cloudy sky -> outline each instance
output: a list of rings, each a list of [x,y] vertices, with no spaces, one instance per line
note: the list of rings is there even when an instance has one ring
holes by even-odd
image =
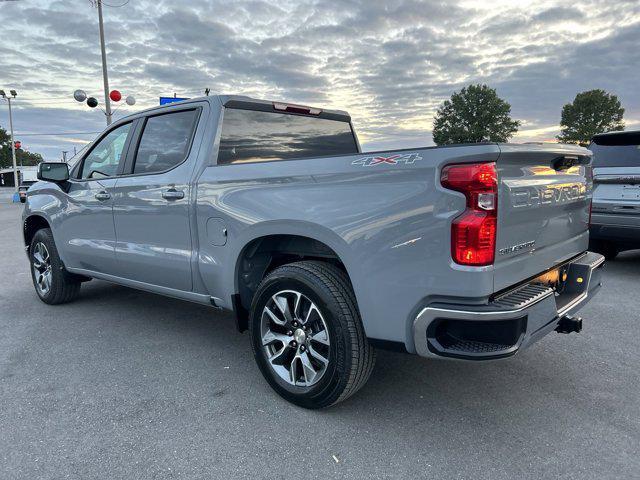
[[[512,105],[512,115],[523,122],[515,141],[552,140],[557,133],[561,107],[581,91],[600,87],[618,95],[625,109],[627,128],[640,128],[640,0],[581,0],[571,1],[532,0],[388,1],[362,0],[219,0],[209,1],[105,0],[104,14],[111,87],[136,96],[138,103],[133,107],[122,106],[116,117],[157,104],[160,95],[200,96],[207,86],[214,93],[232,93],[349,110],[366,150],[431,145],[432,118],[439,103],[468,83],[487,83]],[[16,135],[27,149],[43,153],[47,159],[59,159],[62,151],[80,147],[105,126],[104,114],[73,101],[72,92],[80,87],[103,102],[97,11],[88,0],[0,0],[0,88],[18,90],[14,114]],[[0,126],[8,127],[8,112],[6,102],[0,103]]]

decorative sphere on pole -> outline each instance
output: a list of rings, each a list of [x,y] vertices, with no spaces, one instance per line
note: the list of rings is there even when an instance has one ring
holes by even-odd
[[[118,102],[121,100],[122,96],[119,90],[112,90],[109,95],[109,97],[112,101],[117,102]]]
[[[130,95],[126,97],[126,101],[125,99],[127,105],[132,106],[136,103],[136,98],[131,95]]]
[[[97,107],[98,103],[97,99],[93,97],[89,97],[87,100],[87,104],[90,108],[94,108]]]
[[[86,92],[80,89],[76,90],[75,90],[73,95],[75,100],[79,102],[83,102],[86,100],[87,96]]]

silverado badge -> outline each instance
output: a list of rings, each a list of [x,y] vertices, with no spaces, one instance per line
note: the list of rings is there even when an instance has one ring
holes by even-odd
[[[535,247],[535,241],[529,241],[527,242],[499,249],[499,253],[500,255],[504,255],[514,253],[527,248],[531,248]]]

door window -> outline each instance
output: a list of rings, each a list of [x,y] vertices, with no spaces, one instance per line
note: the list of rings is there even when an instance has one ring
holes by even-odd
[[[162,172],[170,169],[181,163],[186,159],[190,146],[196,118],[197,110],[185,110],[172,113],[154,116],[147,119],[139,144],[134,165],[134,174]]]
[[[131,126],[130,122],[111,131],[99,141],[84,160],[81,173],[80,178],[85,179],[109,177],[116,175],[120,161],[123,160],[123,151]]]

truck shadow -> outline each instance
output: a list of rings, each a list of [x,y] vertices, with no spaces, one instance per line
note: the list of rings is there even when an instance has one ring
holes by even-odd
[[[622,252],[613,260],[606,262],[609,264],[613,264],[623,266],[628,265],[636,267],[640,264],[640,249],[635,250],[631,250]]]
[[[302,424],[320,416],[328,428],[351,428],[397,436],[405,441],[424,442],[427,434],[430,442],[451,442],[452,437],[464,441],[477,436],[510,438],[515,430],[542,435],[541,422],[558,435],[577,416],[588,415],[595,419],[598,415],[594,404],[593,383],[588,374],[598,369],[594,359],[575,359],[574,346],[566,346],[566,336],[552,335],[530,349],[510,359],[480,364],[450,361],[427,360],[413,355],[379,351],[376,367],[367,385],[353,397],[334,407],[321,411],[307,411],[289,404],[272,392],[255,367],[247,334],[237,334],[232,316],[218,313],[206,307],[94,281],[85,286],[78,304],[86,303],[99,310],[105,307],[115,312],[107,321],[99,320],[102,330],[114,323],[130,330],[130,340],[164,345],[164,361],[177,363],[201,379],[205,401],[214,409],[227,402],[237,408],[238,399],[242,399],[243,408],[264,411],[268,422],[269,413],[290,415]],[[222,361],[228,370],[224,381],[211,372],[220,371]],[[555,418],[550,426],[548,418]]]

